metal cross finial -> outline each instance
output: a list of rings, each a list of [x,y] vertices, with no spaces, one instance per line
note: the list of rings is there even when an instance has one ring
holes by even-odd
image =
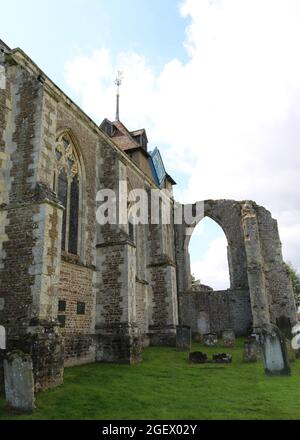
[[[116,121],[119,121],[119,88],[122,83],[123,77],[123,72],[119,70],[117,72],[117,76],[115,80],[115,83],[117,87],[117,94],[116,111]]]
[[[115,84],[119,87],[122,83],[123,77],[123,72],[119,70],[117,72],[117,76],[115,80]]]

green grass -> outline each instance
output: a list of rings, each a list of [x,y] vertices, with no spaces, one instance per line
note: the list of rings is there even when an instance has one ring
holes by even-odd
[[[37,394],[37,409],[33,415],[17,415],[6,409],[4,398],[0,398],[0,419],[211,419],[300,419],[300,360],[292,363],[292,377],[265,377],[262,362],[254,364],[247,364],[242,362],[242,340],[239,340],[236,348],[225,350],[233,355],[233,363],[228,365],[206,364],[202,365],[188,364],[186,353],[181,353],[171,348],[149,348],[144,351],[144,362],[132,366],[121,365],[93,364],[65,369],[65,379],[63,386]],[[225,351],[222,347],[209,349],[194,343],[193,349],[205,351],[209,354]]]

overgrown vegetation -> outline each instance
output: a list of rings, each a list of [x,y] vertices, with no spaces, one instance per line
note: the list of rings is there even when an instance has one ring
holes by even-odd
[[[300,361],[292,363],[292,377],[265,377],[262,362],[254,364],[247,364],[242,361],[242,348],[243,340],[239,340],[237,348],[225,350],[233,355],[233,363],[228,365],[205,364],[201,365],[187,363],[187,354],[179,352],[171,348],[149,348],[144,351],[144,362],[132,366],[117,365],[94,364],[65,369],[65,383],[57,388],[41,393],[37,396],[37,411],[32,415],[17,416],[6,409],[4,399],[0,397],[0,419],[211,419],[300,419],[300,388],[299,384],[300,370]],[[216,348],[205,348],[197,343],[192,349],[204,351],[212,358],[212,353],[225,351],[221,345]]]
[[[191,284],[192,282],[192,286],[200,286],[201,282],[201,280],[196,278],[194,274],[193,273],[191,277],[192,279]]]
[[[300,304],[300,275],[299,273],[289,261],[287,264],[286,262],[286,266],[291,278],[292,283],[294,292],[296,304],[299,308]]]

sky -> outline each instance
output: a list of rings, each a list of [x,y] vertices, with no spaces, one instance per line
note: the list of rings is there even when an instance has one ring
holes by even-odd
[[[42,2],[35,0],[0,0],[1,20],[1,38],[11,47],[21,47],[45,72],[58,85],[99,124],[105,117],[113,119],[115,110],[115,90],[113,82],[117,69],[123,70],[124,79],[121,89],[121,119],[129,129],[146,128],[151,149],[158,146],[161,151],[167,170],[178,183],[174,193],[181,202],[223,198],[239,200],[251,199],[266,207],[278,221],[284,257],[300,271],[300,123],[300,0],[46,0]],[[204,283],[218,289],[228,287],[228,266],[226,258],[226,240],[222,230],[213,222],[207,219],[199,224],[192,237],[190,248],[193,273]]]

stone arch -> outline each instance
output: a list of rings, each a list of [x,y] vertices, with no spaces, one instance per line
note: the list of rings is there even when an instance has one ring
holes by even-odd
[[[240,203],[232,200],[207,200],[202,203],[203,207],[202,212],[190,225],[184,222],[180,225],[175,225],[176,235],[177,274],[178,286],[180,322],[192,326],[193,332],[200,332],[204,329],[218,333],[228,328],[232,328],[237,334],[244,334],[248,332],[252,324],[252,316],[250,302],[250,295],[247,272],[247,259],[244,240]],[[191,283],[191,277],[189,247],[191,237],[196,227],[206,216],[220,226],[227,240],[227,253],[230,281],[230,288],[222,291],[210,291],[192,288]]]
[[[252,201],[216,200],[207,200],[202,202],[203,208],[202,214],[188,224],[183,221],[175,226],[175,240],[177,267],[177,278],[181,321],[192,325],[196,318],[192,316],[196,311],[205,308],[210,311],[210,323],[218,332],[226,325],[235,329],[237,333],[245,333],[248,327],[260,332],[263,325],[271,322],[275,324],[283,317],[288,319],[292,325],[296,322],[296,312],[294,299],[290,281],[286,271],[282,256],[280,240],[276,221],[272,217],[269,211]],[[218,296],[211,293],[193,292],[191,296],[185,294],[191,290],[188,245],[191,233],[205,215],[216,221],[222,228],[228,241],[228,255],[231,287],[225,292],[218,292]],[[223,320],[225,310],[230,320]]]
[[[228,258],[230,278],[230,288],[235,289],[248,288],[246,256],[241,218],[241,208],[240,203],[232,200],[205,200],[203,214],[197,217],[193,224],[189,225],[183,221],[181,225],[176,225],[176,252],[180,262],[185,267],[185,271],[178,271],[178,283],[179,291],[183,291],[189,288],[190,284],[190,259],[188,250],[190,239],[195,228],[201,221],[204,217],[208,217],[217,223],[223,231],[226,237],[228,245]]]

